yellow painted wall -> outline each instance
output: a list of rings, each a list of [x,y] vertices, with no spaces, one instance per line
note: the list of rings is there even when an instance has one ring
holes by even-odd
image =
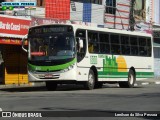
[[[23,52],[21,48],[21,46],[11,45],[5,45],[4,50],[4,56],[5,72],[4,83],[7,84],[27,84],[28,82],[27,65],[27,53]]]

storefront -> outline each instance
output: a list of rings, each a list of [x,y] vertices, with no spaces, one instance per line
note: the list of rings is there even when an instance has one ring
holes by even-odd
[[[156,25],[154,25],[153,28],[153,39],[154,53],[154,70],[155,78],[158,79],[160,78],[160,26]]]
[[[30,25],[30,19],[19,18],[10,16],[6,16],[2,15],[0,17],[0,58],[0,84],[26,84],[28,83],[27,66],[27,53],[24,52],[21,47],[21,40],[28,31],[28,29]]]

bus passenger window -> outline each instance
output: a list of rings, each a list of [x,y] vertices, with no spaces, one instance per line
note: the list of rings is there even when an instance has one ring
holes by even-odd
[[[151,43],[151,39],[149,38],[147,38],[147,56],[151,56],[152,50],[152,49],[151,46],[152,48]]]
[[[145,47],[139,47],[139,54],[142,56],[147,56],[147,48]]]
[[[130,55],[130,46],[124,45],[121,46],[122,52],[122,54],[125,55]]]
[[[93,53],[94,49],[93,43],[89,43],[88,47],[89,53]]]
[[[120,54],[121,53],[120,50],[120,45],[111,45],[111,53],[114,54]]]
[[[109,38],[109,34],[107,33],[100,32],[99,35],[99,42],[100,48],[98,49],[100,49],[99,53],[102,54],[109,54],[110,53],[110,49]]]
[[[98,39],[98,34],[97,33],[93,31],[89,31],[88,34],[88,51],[91,53],[95,53],[99,52]]]
[[[138,55],[138,46],[131,46],[131,55]]]
[[[77,55],[77,59],[79,63],[85,56],[86,52],[86,30],[80,29],[79,28],[76,32],[76,43]],[[83,40],[83,48],[80,48],[79,41],[80,39]]]

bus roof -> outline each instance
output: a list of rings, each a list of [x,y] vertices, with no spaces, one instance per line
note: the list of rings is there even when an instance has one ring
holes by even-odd
[[[84,25],[72,24],[66,23],[68,24],[63,24],[59,23],[61,24],[56,23],[54,24],[49,24],[39,25],[31,27],[30,28],[38,27],[43,26],[59,25],[69,25],[73,26],[73,28],[79,29],[94,30],[102,32],[117,33],[122,34],[126,34],[127,36],[127,34],[131,35],[142,36],[148,37],[152,37],[152,35],[150,34],[139,32],[133,31],[121,30],[115,29],[105,28],[90,26]]]

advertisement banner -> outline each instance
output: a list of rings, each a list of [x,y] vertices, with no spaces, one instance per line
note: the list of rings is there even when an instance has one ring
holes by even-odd
[[[0,37],[16,37],[17,35],[22,36],[27,34],[28,33],[28,29],[30,25],[31,20],[27,19],[23,19],[21,17],[21,19],[19,18],[6,16],[2,15],[1,17],[0,15]]]

